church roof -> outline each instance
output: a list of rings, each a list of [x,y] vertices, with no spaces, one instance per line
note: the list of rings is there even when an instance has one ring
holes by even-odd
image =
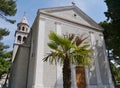
[[[28,25],[28,22],[25,15],[22,17],[22,19],[20,23],[24,23]]]
[[[82,18],[84,22],[88,23],[87,27],[88,25],[88,27],[92,27],[99,30],[103,31],[103,28],[101,27],[93,20],[79,8],[77,6],[74,5],[70,6],[63,6],[59,7],[47,8],[39,9],[38,12],[39,13],[47,15],[51,16],[49,15],[60,18],[67,20],[66,19],[70,21],[71,17],[69,20],[69,17],[68,19],[66,15],[66,18],[63,14],[61,15],[60,11],[61,12],[71,10],[77,14],[78,16]],[[57,13],[56,12],[58,13],[59,11],[60,14],[57,14],[57,15],[53,13]],[[78,21],[75,21],[71,20],[74,22],[79,23]],[[83,25],[84,25],[82,22],[82,20],[80,24]]]

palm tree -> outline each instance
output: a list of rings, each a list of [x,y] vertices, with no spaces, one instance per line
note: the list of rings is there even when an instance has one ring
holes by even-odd
[[[51,40],[48,44],[49,48],[52,49],[48,55],[42,60],[46,62],[47,61],[51,62],[49,63],[53,63],[57,64],[58,63],[63,64],[63,87],[66,88],[71,88],[71,71],[70,64],[79,65],[84,65],[82,66],[89,65],[90,65],[91,57],[89,53],[93,51],[90,49],[88,49],[89,47],[88,43],[87,45],[83,44],[83,41],[87,38],[82,39],[80,36],[76,36],[73,34],[66,35],[62,36],[55,34],[57,33],[51,32],[49,35],[49,39]]]

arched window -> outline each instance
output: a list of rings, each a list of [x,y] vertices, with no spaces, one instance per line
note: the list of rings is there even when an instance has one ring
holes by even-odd
[[[21,43],[21,36],[18,36],[17,39],[18,42]]]
[[[27,37],[23,37],[23,42],[25,42],[26,38]]]
[[[25,29],[25,27],[22,27],[22,31],[26,30]]]

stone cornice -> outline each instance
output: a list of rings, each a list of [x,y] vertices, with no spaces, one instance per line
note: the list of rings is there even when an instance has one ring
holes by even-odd
[[[50,14],[45,12],[39,12],[39,16],[41,14],[42,15],[53,18],[59,20],[71,23],[75,25],[82,26],[96,31],[103,32],[103,29],[101,29],[93,27],[86,25],[76,22],[75,22],[71,20],[70,20],[60,17],[53,15]]]
[[[26,25],[29,27],[29,25],[25,23],[18,23],[17,26],[21,24]]]
[[[15,45],[17,45],[23,47],[29,48],[30,46],[30,44],[23,44],[25,43],[21,44],[14,43],[13,47]]]
[[[24,32],[17,30],[16,29],[14,37],[15,35],[16,37],[16,33],[28,34],[30,33],[28,32]]]

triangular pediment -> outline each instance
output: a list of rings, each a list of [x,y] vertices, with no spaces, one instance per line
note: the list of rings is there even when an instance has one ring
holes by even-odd
[[[41,9],[38,11],[42,12],[52,15],[58,17],[69,20],[73,22],[75,22],[88,26],[93,27],[99,29],[103,30],[102,29],[95,21],[94,21],[87,15],[77,7],[75,6],[65,6],[63,7],[57,7],[53,8]]]

